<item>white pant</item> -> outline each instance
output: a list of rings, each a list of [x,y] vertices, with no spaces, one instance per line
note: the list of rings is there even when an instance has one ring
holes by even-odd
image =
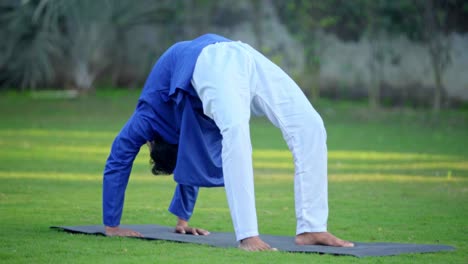
[[[325,232],[328,214],[326,132],[321,118],[309,102],[295,82],[277,66],[250,46],[240,42],[223,42],[210,45],[204,48],[197,61],[192,80],[193,85],[203,103],[204,113],[215,121],[222,134],[222,158],[225,189],[237,240],[258,235],[257,216],[256,216],[251,145],[249,127],[249,122],[251,111],[255,114],[265,114],[273,124],[281,129],[284,138],[293,154],[295,167],[295,204],[297,223],[296,234],[307,232]]]

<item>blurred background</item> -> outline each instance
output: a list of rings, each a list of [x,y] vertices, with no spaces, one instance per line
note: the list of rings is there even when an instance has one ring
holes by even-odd
[[[193,38],[208,32],[215,33],[250,44],[279,65],[293,77],[312,101],[321,98],[366,100],[371,108],[403,106],[431,108],[435,111],[445,108],[465,108],[468,104],[468,0],[326,0],[322,1],[294,0],[79,0],[0,0],[0,90],[32,91],[53,90],[74,91],[78,94],[88,94],[102,88],[140,89],[157,58],[174,42]]]

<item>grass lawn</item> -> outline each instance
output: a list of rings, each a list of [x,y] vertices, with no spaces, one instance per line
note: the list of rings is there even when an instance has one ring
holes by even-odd
[[[448,111],[441,114],[437,123],[429,112],[403,109],[370,112],[364,105],[357,103],[322,101],[315,106],[323,117],[328,131],[329,161],[329,195],[330,207],[329,230],[346,239],[365,242],[380,241],[392,242],[444,244],[456,246],[457,251],[426,254],[413,254],[389,257],[373,257],[360,259],[352,257],[274,252],[249,253],[236,249],[223,249],[197,245],[96,236],[74,235],[48,229],[52,225],[85,225],[101,223],[101,184],[102,172],[113,138],[133,111],[138,96],[137,92],[100,92],[96,96],[72,100],[32,99],[24,95],[0,95],[0,263],[289,263],[468,263],[468,111]],[[293,194],[293,168],[291,158],[278,130],[263,119],[253,119],[252,128],[258,219],[261,234],[294,235],[295,225]],[[150,174],[148,150],[144,146],[136,160],[128,188],[122,223],[175,225],[175,218],[166,211],[175,185],[171,177],[155,177]],[[192,224],[213,231],[233,231],[223,188],[201,189]]]

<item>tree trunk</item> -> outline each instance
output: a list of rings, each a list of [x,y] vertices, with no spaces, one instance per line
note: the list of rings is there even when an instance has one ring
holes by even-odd
[[[433,112],[435,113],[439,113],[441,108],[442,102],[443,100],[444,90],[442,82],[442,67],[441,62],[439,56],[437,52],[431,52],[432,63],[434,76],[435,85],[434,89],[433,108]]]
[[[377,43],[380,41],[376,36],[373,40],[371,39],[369,40],[371,47],[371,52],[369,66],[371,75],[370,79],[370,83],[368,87],[368,95],[369,105],[371,109],[376,109],[380,108],[380,99],[381,81],[383,73],[383,60],[382,47]]]
[[[441,17],[447,13],[436,14],[435,9],[435,4],[434,0],[429,0],[425,2],[424,9],[424,21],[425,23],[424,34],[427,45],[428,51],[431,61],[434,77],[434,86],[433,103],[432,107],[435,114],[439,113],[443,104],[445,92],[442,81],[443,79],[443,73],[450,61],[450,50],[449,43],[444,43],[444,37],[442,33],[443,25],[445,17]]]
[[[375,11],[376,7],[372,2],[367,5],[367,16],[368,20],[367,31],[367,39],[369,43],[370,47],[370,57],[369,66],[371,75],[370,78],[370,83],[368,87],[368,99],[369,105],[371,109],[378,109],[380,106],[380,87],[382,71],[383,52],[380,43],[381,42],[377,26],[377,15]]]
[[[254,22],[252,26],[253,26],[253,30],[255,34],[257,47],[260,52],[264,48],[263,39],[262,21],[263,15],[263,1],[254,1],[253,0],[252,5],[254,12],[254,19],[253,17]]]

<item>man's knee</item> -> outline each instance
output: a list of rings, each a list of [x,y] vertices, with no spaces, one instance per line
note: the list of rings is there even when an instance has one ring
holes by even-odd
[[[305,119],[305,123],[312,127],[318,128],[322,128],[324,127],[324,123],[323,120],[316,110],[312,107],[311,107],[307,109],[304,109],[303,114],[303,118]]]
[[[315,138],[319,138],[319,140],[323,140],[326,141],[326,131],[323,120],[319,114],[314,110],[310,111],[308,111],[304,113],[304,120],[303,125],[304,132],[310,136],[312,136]]]

